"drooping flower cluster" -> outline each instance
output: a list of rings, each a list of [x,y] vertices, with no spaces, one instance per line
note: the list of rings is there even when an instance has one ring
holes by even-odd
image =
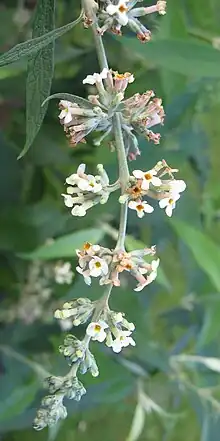
[[[133,176],[130,177],[130,185],[125,194],[119,198],[120,203],[125,203],[125,201],[129,200],[128,205],[130,209],[136,210],[138,217],[142,218],[145,213],[152,213],[155,209],[143,199],[143,196],[147,196],[159,200],[159,204],[160,208],[164,208],[167,216],[171,217],[172,213],[176,206],[176,202],[180,197],[180,193],[184,191],[186,187],[184,180],[176,180],[172,174],[179,171],[176,169],[171,169],[164,160],[158,162],[153,169],[147,171],[137,170],[133,170]],[[168,175],[168,179],[164,179],[164,175]]]
[[[66,94],[72,101],[61,100],[60,103],[61,112],[59,116],[69,139],[71,145],[75,145],[81,141],[85,141],[84,137],[93,130],[100,131],[104,133],[93,142],[97,145],[100,145],[104,138],[112,133],[113,122],[112,119],[116,111],[121,113],[121,122],[124,141],[127,155],[130,160],[135,159],[140,153],[136,136],[133,132],[143,135],[150,141],[159,144],[160,140],[160,134],[152,132],[151,128],[156,125],[163,124],[164,116],[164,110],[162,104],[162,100],[154,97],[154,91],[147,91],[142,94],[136,94],[129,98],[124,100],[124,93],[129,83],[134,82],[134,75],[128,72],[120,74],[116,71],[109,70],[105,68],[100,74],[96,73],[89,75],[83,80],[83,84],[88,84],[96,87],[98,95],[90,95],[88,100]]]
[[[76,173],[73,174],[66,178],[67,187],[66,190],[66,194],[61,194],[64,198],[64,202],[67,207],[72,208],[71,213],[74,216],[85,216],[88,209],[95,205],[99,203],[103,204],[107,202],[109,196],[110,190],[108,189],[109,183],[108,175],[101,164],[97,165],[98,175],[95,176],[85,173],[85,164],[81,164],[78,168]]]
[[[41,407],[38,411],[33,423],[34,430],[41,430],[47,426],[52,426],[56,424],[60,419],[65,419],[67,416],[67,410],[63,403],[64,397],[69,399],[73,399],[79,401],[86,392],[86,390],[83,385],[76,376],[71,376],[61,377],[51,376],[46,378],[45,382],[45,386],[48,390],[50,395],[44,397],[41,403]]]
[[[75,267],[79,273],[83,275],[86,284],[90,285],[93,277],[99,278],[99,285],[113,284],[115,286],[120,286],[119,274],[125,271],[129,272],[138,282],[138,284],[134,291],[139,291],[154,280],[155,280],[157,273],[157,268],[159,264],[159,259],[155,260],[148,264],[144,259],[145,255],[155,256],[155,247],[129,252],[113,250],[96,245],[93,245],[89,243],[85,243],[82,250],[76,250],[77,255],[79,258],[79,266]]]
[[[60,100],[59,107],[61,111],[59,115],[60,122],[64,126],[64,130],[69,140],[70,145],[74,147],[80,142],[85,142],[85,137],[93,130],[107,130],[109,125],[108,117],[102,110],[99,106],[94,106],[86,100],[82,98],[68,95],[69,100]]]
[[[105,31],[109,31],[113,33],[118,35],[122,35],[121,28],[127,26],[136,34],[138,39],[142,42],[148,42],[151,38],[151,32],[140,22],[138,18],[155,12],[159,13],[160,15],[164,15],[166,12],[166,1],[157,1],[156,5],[148,7],[141,7],[133,8],[139,0],[100,0],[100,6],[96,13],[98,25],[98,33],[103,35]]]

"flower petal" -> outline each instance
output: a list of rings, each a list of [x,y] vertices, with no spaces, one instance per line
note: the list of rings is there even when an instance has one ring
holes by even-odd
[[[169,203],[169,198],[164,198],[160,200],[159,203],[160,208],[165,208]]]
[[[144,172],[140,170],[135,170],[132,172],[134,176],[138,179],[143,179],[144,175]]]

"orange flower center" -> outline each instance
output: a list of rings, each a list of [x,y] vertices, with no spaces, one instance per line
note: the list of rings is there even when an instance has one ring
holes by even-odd
[[[128,8],[124,5],[123,4],[119,7],[119,11],[122,13],[127,12]]]
[[[145,207],[141,204],[138,204],[136,207],[138,211],[142,211],[144,208]]]
[[[84,250],[89,250],[91,246],[92,245],[88,242],[86,242],[83,247]]]
[[[150,173],[146,173],[144,176],[145,179],[147,180],[151,180],[152,179],[152,175]]]
[[[132,265],[131,264],[127,264],[126,263],[125,268],[129,270],[132,269]]]

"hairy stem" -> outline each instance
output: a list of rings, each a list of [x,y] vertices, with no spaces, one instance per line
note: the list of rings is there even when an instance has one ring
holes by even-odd
[[[118,159],[119,175],[119,180],[121,188],[121,194],[124,194],[129,182],[129,172],[122,131],[120,117],[120,113],[116,113],[113,117],[113,128]],[[127,203],[121,204],[118,237],[115,250],[124,250],[124,246],[126,233],[127,221]],[[104,46],[101,36],[97,34],[96,27],[94,23],[92,26],[97,54],[101,70],[105,68],[109,68]]]

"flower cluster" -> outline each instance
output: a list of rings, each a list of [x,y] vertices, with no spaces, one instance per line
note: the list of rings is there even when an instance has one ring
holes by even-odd
[[[73,101],[61,100],[59,104],[59,107],[61,111],[59,115],[60,122],[64,126],[64,130],[69,140],[70,145],[74,147],[80,142],[85,142],[85,137],[93,130],[106,130],[109,124],[107,116],[102,110],[99,106],[94,106],[86,100],[81,98],[69,95],[69,99]]]
[[[64,198],[64,203],[67,207],[72,208],[71,213],[74,216],[85,216],[88,209],[95,205],[99,203],[103,204],[107,202],[110,193],[108,176],[101,164],[97,165],[98,175],[95,176],[85,173],[85,164],[81,164],[78,168],[76,173],[73,174],[66,178],[67,187],[66,190],[66,194],[61,194]]]
[[[133,96],[123,101],[123,111],[122,113],[124,130],[129,134],[129,128],[131,127],[136,132],[144,135],[149,141],[153,141],[155,144],[159,144],[160,140],[160,134],[152,132],[150,129],[154,126],[159,124],[163,124],[165,115],[164,110],[162,104],[162,100],[154,97],[154,92],[151,90],[141,94],[137,93]]]
[[[69,262],[64,262],[64,263],[60,261],[60,262],[57,263],[54,268],[55,282],[59,284],[71,284],[72,282],[73,277],[73,273],[71,269],[71,263]]]
[[[79,266],[75,267],[79,273],[83,275],[86,284],[90,286],[92,277],[99,278],[99,285],[113,284],[115,286],[120,286],[119,274],[125,271],[129,272],[138,282],[138,284],[134,291],[139,291],[154,280],[155,280],[157,273],[157,268],[159,264],[159,259],[154,260],[150,263],[147,263],[144,258],[147,254],[153,256],[155,253],[155,247],[150,248],[146,248],[142,250],[137,250],[130,252],[112,250],[96,245],[92,245],[89,243],[85,243],[82,250],[76,250],[77,255],[79,258]],[[147,278],[143,276],[147,274]]]
[[[102,131],[102,135],[94,141],[96,145],[100,145],[104,138],[111,134],[113,126],[112,119],[116,111],[121,113],[121,122],[124,140],[128,157],[131,160],[135,159],[140,153],[136,136],[133,132],[143,135],[150,141],[159,144],[160,140],[160,134],[152,132],[151,128],[156,125],[163,124],[165,114],[163,108],[161,99],[154,97],[154,92],[150,90],[142,94],[136,94],[129,98],[124,100],[124,93],[129,83],[133,83],[134,79],[133,74],[126,72],[123,74],[104,68],[101,73],[96,73],[89,75],[83,80],[83,84],[88,84],[96,87],[98,95],[89,95],[89,101],[78,97],[72,96],[73,102],[62,100],[60,102],[61,113],[59,117],[70,140],[70,145],[75,145],[81,141],[85,141],[84,137],[93,130]]]
[[[116,2],[113,0],[100,0],[100,7],[97,11],[98,31],[99,34],[103,35],[105,31],[109,31],[115,34],[120,35],[122,34],[121,29],[122,27],[127,26],[136,34],[138,39],[142,42],[148,42],[151,38],[151,32],[140,22],[138,18],[155,12],[159,13],[160,15],[164,15],[166,12],[166,1],[157,1],[156,5],[148,7],[143,7],[133,8],[139,0],[117,0]]]
[[[45,396],[42,401],[41,404],[42,407],[37,411],[37,414],[34,420],[33,426],[35,430],[41,430],[47,426],[52,426],[56,424],[59,419],[65,419],[67,416],[67,412],[66,408],[63,404],[64,397],[78,401],[80,400],[82,396],[86,393],[86,390],[82,384],[76,376],[68,376],[62,377],[51,376],[45,379],[45,386],[48,390],[50,395]]]
[[[88,326],[86,331],[87,335],[91,337],[91,339],[101,342],[105,341],[107,346],[112,348],[113,351],[117,353],[121,351],[123,347],[126,347],[130,345],[135,346],[135,342],[131,336],[132,332],[135,328],[134,324],[127,321],[122,313],[112,311],[107,307],[103,312],[100,319],[96,322],[91,322]]]
[[[184,180],[176,180],[172,174],[179,171],[176,169],[171,169],[164,160],[158,162],[153,169],[147,171],[137,170],[133,170],[133,176],[130,177],[130,185],[125,194],[119,198],[120,203],[125,203],[125,201],[129,200],[128,205],[130,209],[136,210],[138,217],[142,218],[145,213],[151,213],[155,210],[152,206],[142,199],[143,196],[147,196],[159,200],[159,204],[160,208],[164,208],[167,216],[171,217],[173,211],[176,206],[176,202],[180,197],[180,193],[184,191],[186,187]],[[168,179],[164,179],[164,175],[168,175]]]
[[[72,323],[72,325],[77,326],[86,323],[91,316],[93,312],[94,308],[94,304],[90,299],[86,298],[78,298],[76,299],[75,299],[70,302],[65,302],[62,309],[57,309],[54,314],[54,317],[60,320],[62,320],[71,319]]]

